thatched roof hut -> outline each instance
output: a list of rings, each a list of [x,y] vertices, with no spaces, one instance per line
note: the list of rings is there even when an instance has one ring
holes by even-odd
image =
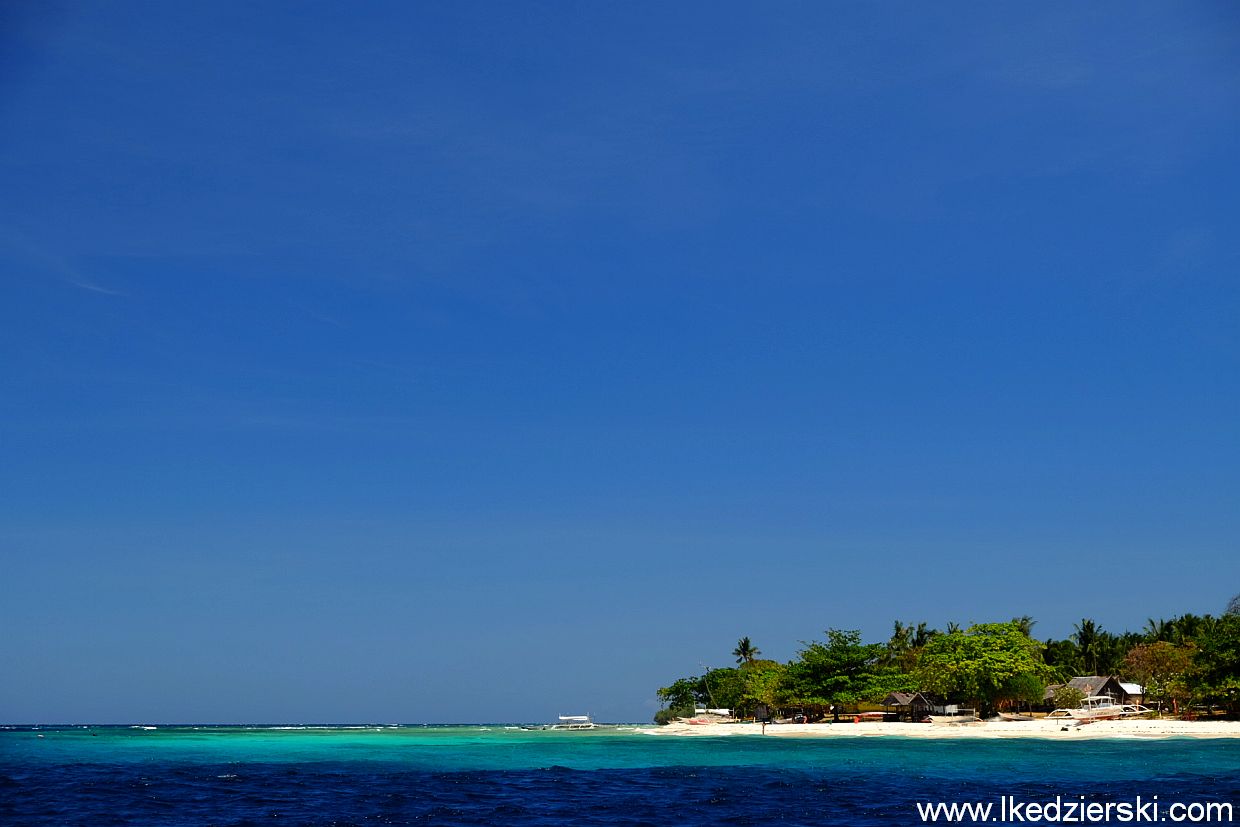
[[[1117,676],[1080,676],[1072,678],[1067,684],[1053,684],[1047,687],[1044,693],[1044,700],[1048,701],[1052,699],[1056,691],[1065,685],[1077,689],[1086,696],[1108,696],[1118,703],[1141,703],[1143,690],[1139,685],[1122,683]]]

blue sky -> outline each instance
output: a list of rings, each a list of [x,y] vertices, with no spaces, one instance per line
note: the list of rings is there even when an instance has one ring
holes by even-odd
[[[1240,587],[1240,298],[1236,192],[1240,191],[1240,9],[1227,3],[927,7],[923,4],[365,4],[116,3],[9,8],[0,41],[0,562],[0,719],[15,721],[381,721],[546,720],[561,712],[645,721],[665,680],[720,664],[742,634],[779,659],[831,626],[886,638],[893,620],[968,623],[1032,614],[1042,636],[1065,636],[1082,616],[1117,631],[1180,612],[1218,612]]]

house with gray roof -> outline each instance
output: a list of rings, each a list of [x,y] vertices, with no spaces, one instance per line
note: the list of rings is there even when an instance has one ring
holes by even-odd
[[[1053,684],[1047,687],[1044,693],[1044,701],[1051,701],[1056,691],[1065,685],[1077,689],[1086,696],[1108,696],[1117,704],[1139,704],[1143,702],[1144,696],[1143,686],[1133,683],[1121,682],[1117,676],[1106,676],[1079,676],[1073,678],[1065,684]]]

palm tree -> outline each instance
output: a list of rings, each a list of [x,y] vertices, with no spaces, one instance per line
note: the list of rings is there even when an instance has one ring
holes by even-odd
[[[732,653],[736,658],[736,664],[747,663],[752,664],[757,656],[761,654],[761,650],[752,645],[750,638],[746,636],[740,639]]]
[[[1032,629],[1036,622],[1032,617],[1028,615],[1012,618],[1012,623],[1017,626],[1020,631],[1027,637],[1032,638]]]
[[[1189,613],[1173,619],[1169,624],[1170,628],[1169,640],[1174,643],[1179,644],[1190,642],[1212,630],[1217,621],[1212,615],[1199,616]]]
[[[1225,614],[1232,615],[1240,615],[1240,593],[1231,598],[1226,607]]]
[[[946,630],[948,634],[952,634],[961,631],[961,626],[956,622],[952,621],[947,623]]]
[[[912,638],[914,631],[913,626],[907,626],[898,620],[894,622],[893,633],[887,645],[887,663],[892,664],[901,663],[912,647]]]
[[[1075,633],[1071,636],[1080,651],[1083,661],[1092,674],[1097,674],[1097,669],[1100,645],[1101,630],[1092,619],[1083,619],[1080,623],[1075,625]]]
[[[1157,641],[1165,641],[1171,636],[1172,626],[1167,620],[1148,618],[1145,627],[1144,634],[1147,639],[1152,642]]]

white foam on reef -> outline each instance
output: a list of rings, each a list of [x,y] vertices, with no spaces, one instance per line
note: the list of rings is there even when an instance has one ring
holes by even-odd
[[[340,731],[348,730],[353,731],[381,731],[385,729],[397,729],[401,725],[390,725],[386,726],[376,725],[264,725],[260,726],[254,725],[246,725],[238,728],[248,731]]]

